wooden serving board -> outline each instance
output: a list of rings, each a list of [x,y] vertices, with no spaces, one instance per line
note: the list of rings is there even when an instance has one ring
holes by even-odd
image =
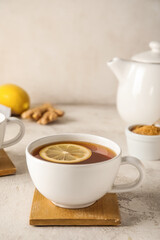
[[[6,153],[3,149],[0,149],[0,176],[11,175],[16,173],[16,168]]]
[[[35,189],[30,216],[30,220],[29,221],[30,225],[44,226],[49,225],[105,225],[120,225],[120,216],[117,198],[116,194],[111,194],[109,193],[99,200],[94,204],[91,206],[85,208],[79,209],[66,209],[59,207],[55,206],[52,202],[47,199],[42,195]]]

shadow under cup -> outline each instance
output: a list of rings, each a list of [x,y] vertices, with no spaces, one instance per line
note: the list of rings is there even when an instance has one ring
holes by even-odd
[[[117,174],[120,165],[122,161],[121,154],[121,150],[119,146],[114,142],[106,138],[88,134],[75,134],[59,134],[42,138],[35,141],[29,144],[26,149],[26,156],[28,169],[33,182],[38,191],[43,195],[50,200],[56,205],[67,208],[79,208],[86,207],[92,204],[97,200],[103,196],[108,192],[116,192],[117,190],[115,186],[113,189],[113,184]],[[109,148],[117,154],[114,158],[101,162],[92,163],[88,164],[62,164],[50,162],[38,159],[32,155],[32,151],[36,148],[43,145],[56,142],[66,142],[69,141],[79,141],[93,143],[101,145]],[[129,186],[126,184],[122,185],[125,187],[118,186],[118,192],[127,191],[125,190],[133,189],[139,185],[142,180],[142,170],[140,165],[137,167],[137,162],[134,164],[127,162],[128,163],[136,166],[140,174],[138,179],[132,184],[134,186]],[[123,164],[125,164],[126,160],[123,160]]]

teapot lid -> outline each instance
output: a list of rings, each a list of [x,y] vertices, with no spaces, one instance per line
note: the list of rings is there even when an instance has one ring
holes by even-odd
[[[147,51],[136,55],[132,57],[132,60],[139,61],[137,62],[152,63],[160,63],[160,42],[153,41],[149,43],[149,47],[152,49],[149,51]]]

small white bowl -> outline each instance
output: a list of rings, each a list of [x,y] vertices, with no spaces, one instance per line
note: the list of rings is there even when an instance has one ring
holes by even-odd
[[[141,160],[145,161],[150,160],[160,160],[160,135],[151,135],[153,136],[147,135],[143,135],[135,133],[131,131],[136,125],[132,125],[128,127],[127,127],[125,132],[126,134],[128,149],[129,155],[135,156]]]

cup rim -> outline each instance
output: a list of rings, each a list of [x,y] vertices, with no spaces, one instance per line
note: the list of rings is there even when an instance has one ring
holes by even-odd
[[[120,156],[121,156],[122,152],[121,148],[116,142],[109,139],[105,137],[103,137],[96,135],[84,133],[62,133],[58,134],[54,134],[42,137],[35,140],[29,143],[26,148],[26,156],[28,155],[33,159],[42,163],[48,164],[52,164],[64,167],[84,167],[96,165],[105,164],[106,162],[110,162],[115,160],[116,159]],[[53,136],[74,136],[72,135],[77,136],[87,136],[96,137],[100,139],[106,139],[108,140],[119,148],[119,153],[117,154],[116,152],[116,156],[110,159],[105,161],[92,163],[86,164],[69,164],[52,162],[43,160],[37,158],[32,155],[29,149],[30,149],[33,144],[39,141],[44,139],[44,140]],[[40,144],[39,146],[43,145],[44,144]],[[102,145],[101,143],[100,145]]]
[[[5,121],[6,118],[4,114],[2,113],[0,113],[0,124]]]
[[[134,125],[130,125],[126,127],[125,131],[126,135],[129,135],[135,139],[144,140],[155,140],[160,138],[160,135],[144,135],[135,133],[131,131],[132,128],[138,125],[145,125],[143,124],[132,124]]]

